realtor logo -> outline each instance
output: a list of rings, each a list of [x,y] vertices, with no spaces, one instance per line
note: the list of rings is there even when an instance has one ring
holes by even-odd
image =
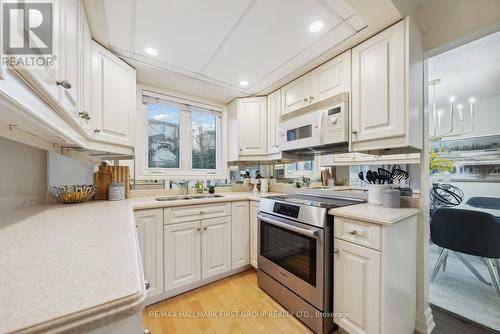
[[[3,56],[3,65],[15,67],[31,67],[29,66],[42,67],[51,66],[56,58],[53,54],[53,4],[50,2],[38,2],[34,3],[26,2],[5,2],[2,4]]]

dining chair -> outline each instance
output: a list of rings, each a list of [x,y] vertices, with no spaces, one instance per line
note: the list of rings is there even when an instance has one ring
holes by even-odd
[[[433,243],[442,248],[431,276],[431,283],[435,278],[445,262],[449,251],[453,251],[459,260],[482,282],[488,285],[493,285],[500,298],[500,223],[495,216],[481,211],[450,208],[439,208],[433,214],[430,222],[431,238]],[[486,280],[462,254],[466,254],[479,257],[486,265],[491,278],[491,283]],[[495,260],[496,268],[496,272],[493,263]]]

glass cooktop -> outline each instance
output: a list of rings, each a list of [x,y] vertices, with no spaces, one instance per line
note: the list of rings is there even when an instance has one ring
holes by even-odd
[[[350,199],[335,197],[323,197],[319,196],[305,195],[292,194],[290,195],[270,196],[269,199],[286,202],[317,207],[326,208],[328,209],[333,208],[351,205],[358,204],[364,202],[363,200],[355,199]]]

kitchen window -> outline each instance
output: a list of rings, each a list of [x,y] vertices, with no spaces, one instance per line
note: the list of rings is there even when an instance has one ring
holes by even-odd
[[[220,111],[180,102],[182,100],[175,98],[169,99],[143,95],[143,102],[147,116],[147,138],[145,143],[147,147],[143,167],[143,174],[147,175],[184,176],[211,176],[221,174],[222,130],[222,115]]]

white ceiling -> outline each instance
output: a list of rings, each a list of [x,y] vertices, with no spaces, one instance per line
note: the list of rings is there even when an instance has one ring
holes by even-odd
[[[429,81],[436,79],[441,79],[441,81],[436,87],[436,105],[439,107],[447,106],[450,96],[456,96],[456,103],[467,103],[470,97],[483,98],[500,94],[500,32],[498,32],[451,50],[429,59]],[[429,102],[432,103],[432,88],[430,85],[429,90]]]
[[[151,85],[201,96],[219,102],[227,103],[235,97],[269,93],[274,89],[309,70],[348,48],[347,41],[357,42],[356,37],[363,38],[395,22],[400,17],[389,0],[378,0],[376,5],[366,0],[134,0],[108,0],[104,1],[86,0],[87,12],[96,13],[88,15],[93,37],[136,67],[139,81]],[[324,21],[324,28],[316,33],[309,32],[309,25],[316,20]],[[153,47],[160,53],[156,56],[146,55],[145,47]],[[243,79],[250,84],[245,88],[238,85]]]

